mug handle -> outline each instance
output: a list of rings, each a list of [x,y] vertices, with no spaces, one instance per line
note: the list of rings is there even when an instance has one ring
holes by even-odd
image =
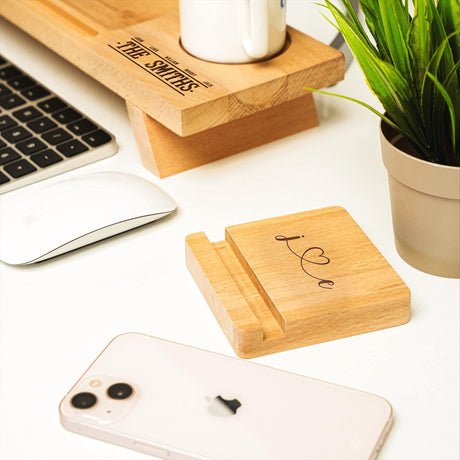
[[[269,9],[268,0],[249,0],[249,37],[243,45],[248,55],[253,58],[262,58],[268,54],[269,46]]]

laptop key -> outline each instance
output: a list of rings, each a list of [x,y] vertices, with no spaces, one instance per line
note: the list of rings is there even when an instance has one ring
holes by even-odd
[[[62,128],[58,128],[54,130],[41,135],[41,137],[51,145],[56,145],[65,141],[69,140],[72,136]]]
[[[95,130],[97,129],[97,126],[89,120],[84,118],[81,119],[76,121],[68,124],[67,128],[75,134],[80,135],[82,135]]]
[[[12,95],[7,95],[0,98],[0,107],[2,107],[5,109],[11,109],[22,105],[26,103],[24,99],[19,96],[15,94],[10,94]]]
[[[63,160],[61,156],[52,150],[50,149],[35,154],[30,157],[32,161],[42,168],[44,168],[51,165]]]
[[[17,90],[21,90],[31,86],[36,85],[35,81],[29,77],[24,75],[19,77],[8,80],[7,84],[12,88]]]
[[[47,113],[52,113],[56,111],[61,110],[69,106],[63,101],[57,97],[53,97],[53,98],[48,99],[39,103],[38,104],[39,109],[40,108]]]
[[[15,162],[7,165],[3,169],[14,178],[18,178],[24,176],[33,172],[37,170],[30,162],[24,159]]]
[[[22,91],[21,90],[21,94],[29,100],[34,101],[50,95],[50,92],[45,88],[41,86],[37,85]]]
[[[17,126],[17,122],[15,121],[10,117],[6,115],[2,116],[0,116],[0,131],[11,128],[12,127]]]
[[[16,144],[16,148],[22,152],[23,154],[30,155],[34,153],[38,152],[48,147],[47,146],[47,145],[40,140],[36,138],[32,138],[25,141]]]
[[[40,134],[50,130],[57,127],[57,125],[55,122],[48,118],[45,117],[28,123],[27,126],[29,128],[34,132],[38,134]]]
[[[5,85],[1,84],[0,85],[0,97],[2,97],[6,95],[11,94],[11,90],[6,87]]]
[[[7,145],[1,138],[0,141],[0,149],[6,146]]]
[[[7,147],[8,148],[1,149],[0,152],[0,165],[3,165],[9,163],[18,159],[22,157],[21,156],[11,148]]]
[[[0,173],[0,185],[1,185],[10,181],[10,180],[6,175],[1,172]]]
[[[88,147],[76,139],[72,140],[59,145],[56,147],[58,151],[67,157],[71,157],[86,151],[89,150]]]
[[[81,114],[80,114],[75,110],[71,108],[67,108],[67,109],[52,114],[52,117],[57,121],[63,124],[66,124],[81,118]]]
[[[34,107],[30,106],[32,107],[27,107],[13,112],[13,114],[19,121],[26,122],[30,121],[39,117],[43,114],[42,113]]]
[[[32,134],[27,130],[21,126],[19,126],[9,130],[3,131],[2,130],[1,136],[2,134],[3,138],[12,143],[16,143],[28,138],[32,136]]]
[[[18,69],[18,68],[12,65],[9,65],[9,66],[1,68],[0,71],[0,79],[4,80],[6,81],[24,74]]]
[[[111,141],[111,138],[109,134],[102,130],[98,130],[94,132],[86,135],[82,137],[83,141],[84,141],[92,147],[95,147],[100,146],[107,143]]]

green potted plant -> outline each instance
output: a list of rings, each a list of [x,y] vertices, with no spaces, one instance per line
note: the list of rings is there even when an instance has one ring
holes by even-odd
[[[460,278],[460,16],[460,0],[359,0],[367,28],[362,25],[349,0],[341,0],[347,15],[329,0],[325,0],[325,6],[332,15],[330,22],[342,33],[362,69],[370,88],[380,101],[385,111],[384,115],[366,104],[350,97],[334,95],[360,103],[381,117],[381,141],[383,161],[388,171],[389,183],[396,248],[403,259],[420,270],[440,276]],[[332,93],[306,88],[326,94]]]

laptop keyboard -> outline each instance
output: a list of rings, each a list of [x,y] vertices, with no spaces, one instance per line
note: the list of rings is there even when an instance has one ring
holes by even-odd
[[[115,137],[75,108],[0,55],[0,194],[28,185],[112,155],[117,151]]]

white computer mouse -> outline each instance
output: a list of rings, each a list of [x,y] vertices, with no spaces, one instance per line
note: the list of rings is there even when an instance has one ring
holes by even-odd
[[[6,263],[15,265],[39,262],[159,219],[173,212],[176,207],[174,200],[165,192],[154,184],[145,179],[131,174],[115,172],[97,172],[55,182],[31,189],[26,188],[3,195],[0,199],[0,260]]]

